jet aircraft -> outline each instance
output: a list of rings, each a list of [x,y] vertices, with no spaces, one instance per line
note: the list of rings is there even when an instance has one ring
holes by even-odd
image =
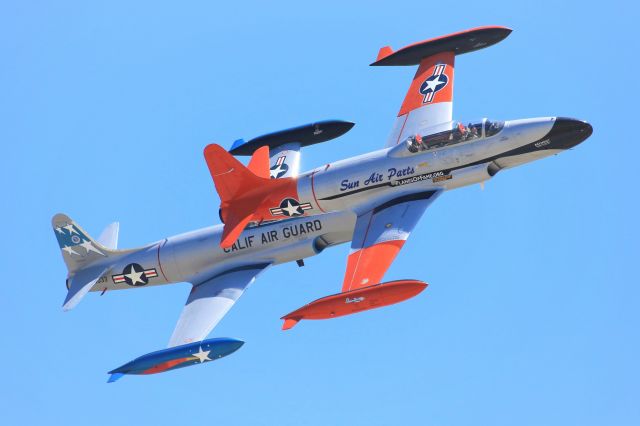
[[[314,301],[283,316],[285,331],[303,320],[328,319],[393,304],[415,296],[428,286],[420,280],[381,281],[425,210],[445,191],[486,181],[503,170],[562,152],[575,146],[592,135],[592,127],[584,121],[559,116],[501,121],[487,119],[471,123],[453,120],[454,63],[456,56],[491,46],[505,39],[512,30],[498,26],[485,26],[419,42],[395,51],[384,46],[371,66],[418,66],[417,71],[402,103],[391,132],[383,149],[317,167],[301,174],[299,170],[301,148],[340,137],[353,127],[353,123],[335,120],[323,121],[235,142],[229,151],[214,143],[205,147],[204,156],[221,202],[219,213],[222,224],[166,238],[136,249],[117,249],[118,224],[112,224],[95,240],[67,215],[57,213],[51,221],[68,273],[64,311],[73,308],[89,291],[100,292],[186,282],[193,286],[169,342],[169,348],[145,355],[111,371],[110,382],[126,374],[152,374],[210,361],[235,352],[244,342],[228,338],[206,339],[210,332],[257,277],[269,267],[295,260],[302,267],[305,259],[341,243],[352,242],[340,292]],[[251,156],[246,167],[234,156]]]

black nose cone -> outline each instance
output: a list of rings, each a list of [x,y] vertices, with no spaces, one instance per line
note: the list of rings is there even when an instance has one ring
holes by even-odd
[[[569,149],[579,144],[588,138],[593,132],[592,126],[587,122],[570,118],[557,117],[551,130],[546,137],[550,140],[550,144],[549,148],[556,149]]]

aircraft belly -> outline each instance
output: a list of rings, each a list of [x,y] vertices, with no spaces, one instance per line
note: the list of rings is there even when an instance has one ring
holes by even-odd
[[[494,161],[502,168],[507,168],[514,167],[519,165],[537,160],[549,156],[554,155],[563,151],[561,150],[548,149],[550,150],[543,150],[531,152],[526,153],[512,156],[504,157],[500,158]]]
[[[330,246],[351,240],[355,223],[355,215],[350,212],[335,212],[326,214],[300,217],[246,228],[231,247],[222,249],[219,244],[221,233],[221,227],[207,228],[203,230],[170,238],[162,249],[163,267],[169,270],[168,274],[176,281],[198,282],[219,272],[235,267],[258,263],[281,263],[313,256]]]

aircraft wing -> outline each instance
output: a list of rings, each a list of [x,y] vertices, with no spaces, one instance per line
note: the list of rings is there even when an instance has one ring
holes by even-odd
[[[388,45],[380,49],[377,59],[371,66],[419,66],[398,113],[395,124],[386,144],[387,147],[393,146],[413,135],[424,136],[451,129],[453,124],[452,118],[455,56],[490,46],[506,38],[511,32],[510,28],[495,26],[488,26],[475,28],[409,45],[394,52]]]
[[[268,146],[270,153],[269,169],[270,177],[274,179],[279,178],[294,177],[298,175],[300,164],[300,148],[327,141],[341,136],[353,127],[354,123],[338,120],[326,120],[279,131],[257,137],[247,141],[242,139],[236,140],[229,151],[233,155],[251,155],[261,147]]]
[[[318,299],[282,317],[284,330],[290,329],[303,319],[327,319],[355,313],[400,302],[416,295],[426,288],[427,284],[416,280],[404,280],[381,283],[383,277],[418,221],[426,209],[440,194],[443,190],[433,190],[405,196],[380,204],[357,218],[345,275],[342,287],[342,292]]]
[[[203,340],[226,314],[246,289],[269,264],[258,264],[235,268],[216,275],[198,284],[194,284],[169,343],[169,347],[172,347]]]
[[[350,291],[380,283],[387,270],[404,244],[410,233],[427,208],[437,197],[442,191],[434,190],[398,198],[377,206],[371,210],[357,218],[345,275],[342,288],[342,292]]]

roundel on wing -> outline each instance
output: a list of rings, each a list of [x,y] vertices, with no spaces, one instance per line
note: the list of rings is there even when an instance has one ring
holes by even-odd
[[[272,179],[276,179],[281,177],[285,175],[290,167],[285,163],[283,162],[276,164],[270,168],[270,176]]]
[[[434,99],[435,94],[439,91],[443,89],[448,84],[449,78],[445,72],[446,66],[445,64],[439,64],[435,66],[433,74],[426,79],[421,85],[419,89],[420,94],[423,95],[423,103],[431,103]]]

